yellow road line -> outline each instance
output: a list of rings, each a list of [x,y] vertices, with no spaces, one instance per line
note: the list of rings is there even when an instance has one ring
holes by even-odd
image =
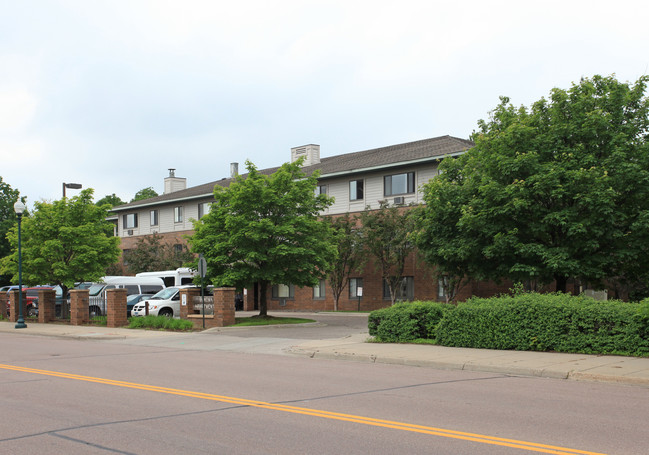
[[[285,412],[331,419],[425,434],[501,446],[516,448],[550,454],[566,455],[570,454],[595,455],[605,455],[600,453],[504,438],[425,426],[393,421],[327,411],[272,403],[191,391],[128,382],[52,371],[0,364],[1,369],[96,383],[188,397],[241,405]]]

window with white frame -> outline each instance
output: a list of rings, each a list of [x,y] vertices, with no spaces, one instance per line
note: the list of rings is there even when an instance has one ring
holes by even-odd
[[[414,300],[414,277],[410,276],[405,276],[395,290],[395,299],[403,301],[404,300]],[[383,300],[391,300],[389,285],[387,279],[384,279],[383,284]]]
[[[315,194],[317,195],[326,194],[324,195],[328,194],[328,192],[327,185],[319,185],[316,187]]]
[[[316,299],[324,299],[325,297],[325,280],[320,280],[319,284],[317,286],[313,287],[313,298]]]
[[[176,206],[178,207],[174,207],[174,221],[175,223],[179,223],[183,222],[183,207],[181,206]]]
[[[276,299],[287,298],[294,298],[294,285],[277,284],[272,286],[272,298]]]
[[[349,297],[353,299],[358,298],[359,296],[359,290],[362,294],[363,282],[363,278],[350,278],[349,281]]]
[[[126,229],[131,229],[136,228],[138,227],[138,223],[137,214],[126,214],[124,215],[123,216],[123,228]]]
[[[384,176],[384,196],[391,196],[407,194],[411,194],[415,192],[415,173],[412,172]]]
[[[158,217],[158,210],[151,210],[150,213],[150,225],[153,226],[157,226],[159,222]]]
[[[438,299],[443,300],[445,300],[447,295],[448,277],[444,276],[445,277],[439,277],[438,280],[438,290],[437,295]]]
[[[363,190],[364,182],[361,178],[360,180],[353,180],[349,182],[349,197],[350,201],[361,200],[364,198],[364,194]]]
[[[198,206],[198,215],[199,219],[210,212],[211,207],[211,203],[207,202],[203,203],[199,203]]]

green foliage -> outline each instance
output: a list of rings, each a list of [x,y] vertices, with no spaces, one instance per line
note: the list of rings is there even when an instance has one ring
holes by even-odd
[[[639,304],[616,301],[601,302],[590,298],[559,293],[553,294],[519,293],[515,295],[489,298],[473,298],[456,306],[430,302],[403,303],[372,312],[369,318],[369,332],[380,342],[412,342],[423,339],[433,340],[437,344],[445,346],[508,350],[524,350],[649,356],[649,298]]]
[[[362,226],[361,230],[363,249],[375,259],[376,268],[380,270],[389,287],[392,305],[396,301],[398,287],[403,283],[405,263],[407,258],[415,249],[412,237],[415,230],[415,220],[414,211],[393,206],[383,201],[380,205],[379,210],[367,210],[361,214],[360,218]]]
[[[375,337],[378,342],[411,342],[421,339],[436,339],[436,328],[440,321],[451,307],[449,305],[435,302],[409,302],[407,303],[399,303],[390,307],[374,311],[370,313],[368,321],[369,334]]]
[[[537,280],[546,283],[556,280],[558,289],[564,289],[568,277],[596,284],[612,279],[624,282],[646,281],[649,267],[649,102],[645,95],[647,77],[642,77],[633,85],[618,82],[614,77],[596,77],[584,79],[567,90],[553,89],[548,100],[541,99],[529,108],[514,108],[505,97],[487,121],[479,121],[479,130],[472,136],[477,146],[456,160],[446,159],[441,166],[442,174],[424,187],[424,198],[426,202],[418,245],[429,263],[435,264],[448,273],[467,274],[475,278],[510,278],[515,281]]]
[[[336,251],[332,243],[330,224],[319,219],[319,213],[331,204],[332,200],[325,195],[315,195],[318,173],[306,177],[300,168],[301,160],[294,163],[286,163],[270,176],[261,174],[252,163],[247,162],[248,173],[245,177],[240,175],[227,187],[215,186],[214,191],[215,200],[209,213],[194,223],[195,234],[189,238],[192,253],[203,253],[208,265],[207,276],[214,285],[241,288],[260,282],[260,315],[267,314],[266,296],[268,284],[293,284],[299,286],[314,286],[324,276],[329,265],[335,259]]]
[[[135,247],[124,253],[124,261],[127,265],[128,271],[133,274],[150,271],[165,270],[172,270],[182,266],[184,264],[194,260],[194,255],[188,251],[187,247],[183,244],[181,250],[177,250],[174,245],[163,241],[163,236],[155,233],[150,235],[140,237],[137,241]]]
[[[107,204],[112,208],[113,207],[121,205],[125,203],[124,201],[123,201],[117,196],[114,193],[110,195],[107,195],[96,202],[96,206],[101,206]]]
[[[331,223],[334,244],[337,251],[337,257],[329,266],[327,274],[330,286],[333,292],[334,304],[334,311],[338,311],[338,303],[341,295],[348,282],[351,275],[355,270],[359,269],[363,262],[362,257],[362,244],[360,234],[357,228],[357,217],[352,217],[347,213],[338,217],[328,217],[324,219]]]
[[[576,297],[565,294],[544,294],[528,293],[515,296],[505,296],[488,299],[474,298],[459,304],[453,312],[449,312],[438,326],[436,342],[442,345],[493,349],[574,352],[596,354],[649,355],[649,341],[646,336],[648,321],[641,316],[641,310],[646,311],[647,306],[617,301],[600,302],[586,297]]]
[[[157,197],[158,193],[152,188],[154,187],[148,187],[138,191],[130,202],[133,202],[150,198]]]
[[[192,321],[181,319],[176,319],[163,316],[156,316],[148,315],[150,316],[138,317],[134,317],[130,318],[128,328],[137,329],[135,328],[146,329],[170,330],[175,331],[189,331],[193,330],[193,325]]]
[[[97,206],[92,203],[92,189],[85,189],[77,196],[52,202],[36,202],[34,212],[28,217],[22,217],[22,248],[23,282],[28,285],[38,285],[42,284],[61,285],[65,291],[73,286],[75,282],[96,281],[103,275],[107,266],[117,261],[120,255],[119,238],[112,236],[113,226],[105,220],[107,215],[106,206]],[[17,228],[12,228],[8,237],[14,252],[1,260],[0,265],[4,273],[12,273],[17,282],[18,263],[17,242]]]
[[[17,220],[13,205],[19,200],[19,191],[14,189],[8,184],[4,182],[0,175],[0,259],[11,253],[11,247],[7,237],[8,232],[15,225]],[[0,285],[10,284],[12,276],[4,274],[0,276]],[[21,198],[24,204],[24,198]]]

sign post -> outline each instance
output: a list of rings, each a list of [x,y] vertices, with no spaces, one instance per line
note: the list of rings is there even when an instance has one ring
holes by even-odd
[[[206,274],[207,264],[205,259],[202,254],[199,254],[198,267],[198,271],[201,278],[200,287],[201,285],[202,309],[202,324],[204,330],[205,328],[205,310],[204,289],[204,285],[203,281]]]
[[[357,287],[356,292],[358,299],[358,310],[360,313],[360,306],[361,298],[363,294],[363,287]]]

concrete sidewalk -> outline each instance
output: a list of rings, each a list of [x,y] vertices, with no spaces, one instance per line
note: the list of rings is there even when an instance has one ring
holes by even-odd
[[[609,382],[649,387],[649,358],[644,358],[522,351],[504,351],[481,349],[443,347],[430,345],[392,344],[367,343],[368,333],[361,333],[342,338],[311,340],[287,339],[266,338],[262,341],[274,349],[259,348],[260,338],[256,340],[257,352],[300,355],[312,358],[347,360],[362,362],[394,364],[443,369],[466,370],[565,379]],[[65,324],[47,324],[29,323],[26,329],[14,329],[15,324],[0,320],[0,333],[20,335],[35,335],[99,341],[112,341],[130,344],[186,346],[189,350],[196,348],[230,350],[230,346],[242,345],[246,338],[238,336],[237,328],[220,328],[216,337],[214,331],[198,332],[170,332],[89,326],[73,326]]]

